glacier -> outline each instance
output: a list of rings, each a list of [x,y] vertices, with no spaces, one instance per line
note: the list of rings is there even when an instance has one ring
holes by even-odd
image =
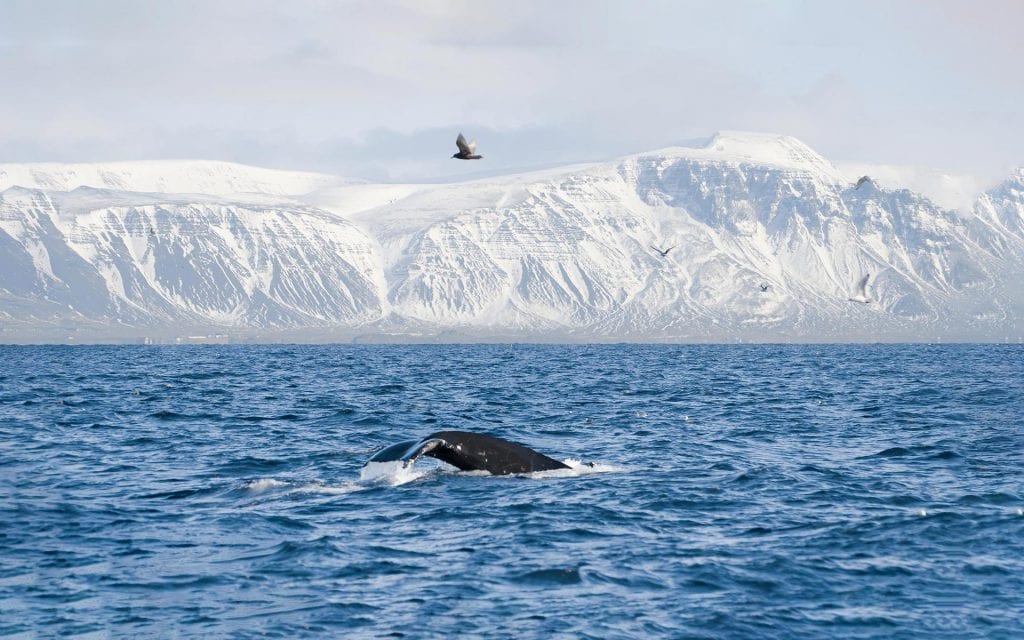
[[[893,171],[856,189],[848,174],[794,137],[719,131],[704,146],[667,148],[603,162],[443,184],[377,184],[314,173],[272,170],[212,161],[161,161],[94,164],[0,164],[0,342],[170,341],[186,336],[219,335],[242,341],[761,341],[1020,341],[1024,295],[1024,168],[977,196],[970,205],[951,208],[892,182]],[[873,304],[847,302],[856,280],[870,272]],[[663,258],[651,246],[677,246]]]

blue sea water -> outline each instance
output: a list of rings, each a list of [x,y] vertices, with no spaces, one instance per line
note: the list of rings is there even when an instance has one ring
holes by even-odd
[[[247,638],[251,637],[742,638],[1024,638],[1024,349],[1018,346],[565,346],[483,345],[479,346],[356,346],[0,347],[0,637]],[[553,457],[595,462],[597,468],[521,477],[459,473],[439,463],[418,463],[411,474],[361,479],[361,465],[378,447],[443,429],[483,431],[521,442]]]

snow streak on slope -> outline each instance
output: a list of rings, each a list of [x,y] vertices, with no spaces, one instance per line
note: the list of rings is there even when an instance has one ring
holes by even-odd
[[[571,340],[889,340],[1014,337],[1024,295],[1017,276],[1024,265],[1024,174],[1017,174],[979,199],[972,215],[963,216],[911,191],[868,183],[857,189],[826,160],[792,137],[720,132],[703,148],[674,147],[606,163],[444,185],[343,185],[322,189],[297,200],[273,199],[273,184],[261,187],[261,197],[178,195],[90,189],[66,191],[13,188],[0,193],[0,309],[20,331],[33,324],[66,327],[68,322],[116,328],[125,335],[208,327],[241,332],[292,331],[291,337],[317,339],[396,335],[408,338]],[[847,302],[855,282],[870,272],[873,304]],[[281,192],[302,190],[283,178]],[[651,247],[672,248],[664,257]]]

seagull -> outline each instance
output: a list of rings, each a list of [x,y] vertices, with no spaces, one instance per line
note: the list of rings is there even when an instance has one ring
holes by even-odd
[[[670,248],[664,250],[660,249],[659,248],[652,245],[651,248],[658,252],[662,257],[667,257],[668,253],[673,249],[677,247],[676,246],[668,247]]]
[[[456,142],[459,152],[453,155],[452,158],[467,160],[481,159],[482,155],[476,155],[475,153],[476,141],[468,142],[462,133],[460,132],[457,138]]]
[[[759,285],[762,292],[767,292],[769,288],[769,286],[767,283],[763,283]]]
[[[865,176],[860,177],[856,184],[855,189],[859,189],[863,184],[867,182],[871,182],[871,180],[869,176],[865,175]]]
[[[850,301],[867,304],[872,301],[868,296],[867,290],[870,273],[863,276],[858,282],[856,286],[856,295],[847,299]]]

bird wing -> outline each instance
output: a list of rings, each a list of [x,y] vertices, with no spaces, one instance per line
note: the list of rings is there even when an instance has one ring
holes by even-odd
[[[858,281],[856,288],[857,292],[862,296],[866,298],[867,296],[867,287],[870,276],[870,274],[867,274]]]
[[[472,155],[473,151],[475,147],[475,142],[473,143],[468,142],[462,133],[459,133],[456,142],[457,148],[458,146],[460,152],[467,155]]]

